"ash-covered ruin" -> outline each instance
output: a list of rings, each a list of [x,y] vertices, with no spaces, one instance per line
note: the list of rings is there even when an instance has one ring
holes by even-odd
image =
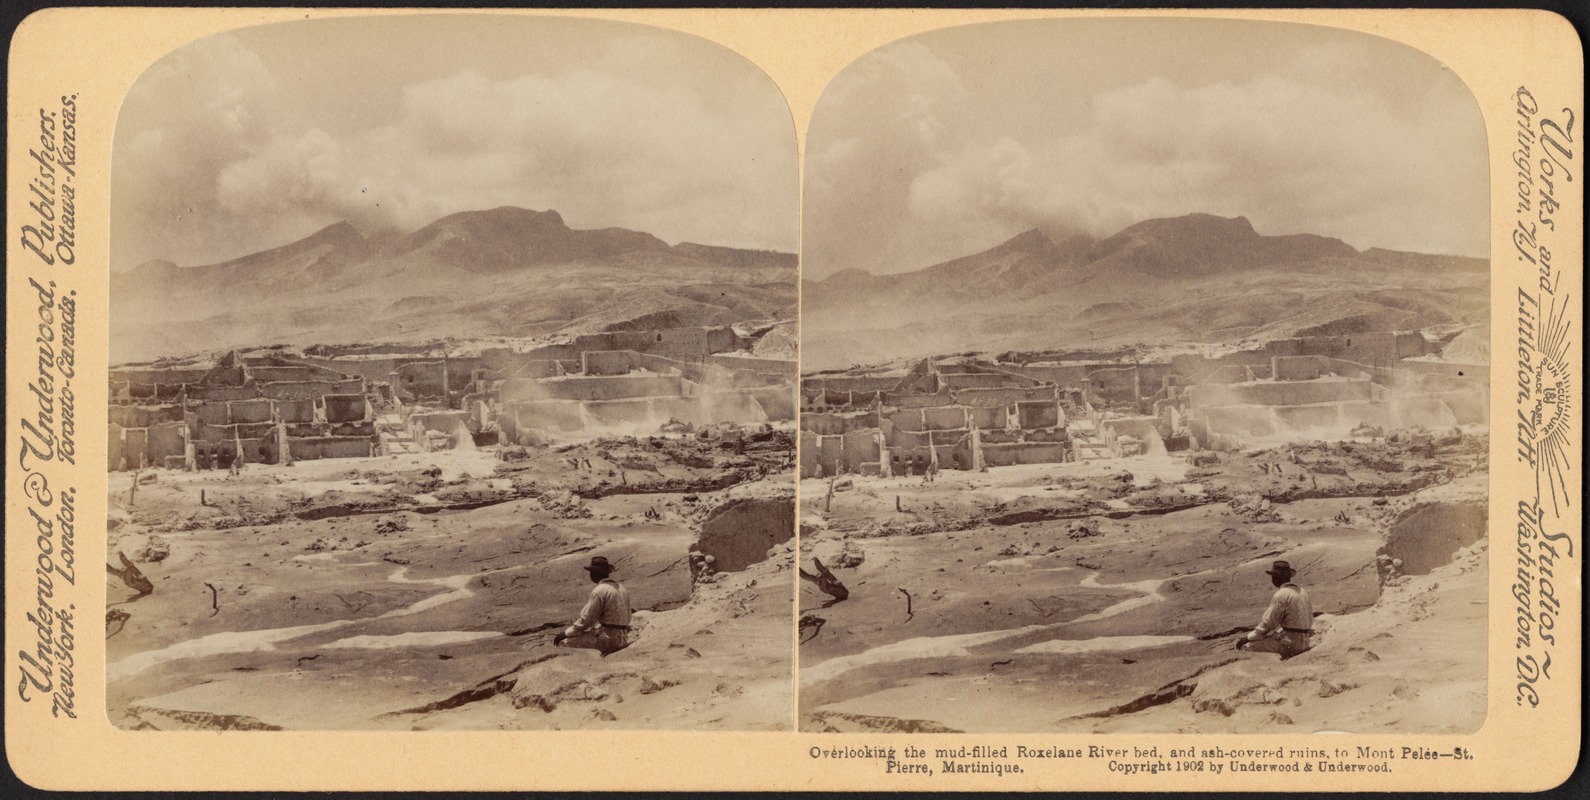
[[[1188,353],[1155,360],[1084,360],[1053,353],[1007,353],[994,360],[967,357],[922,360],[904,374],[856,369],[845,373],[806,375],[801,387],[801,476],[812,477],[857,474],[885,476],[919,475],[930,469],[981,470],[992,466],[1065,462],[1187,450],[1233,450],[1286,440],[1339,437],[1409,427],[1447,428],[1488,423],[1487,364],[1451,342],[1467,333],[1453,332],[1438,339],[1416,331],[1290,338],[1216,356]]]
[[[249,463],[286,464],[302,460],[361,457],[498,444],[533,446],[592,436],[687,432],[724,423],[745,424],[794,421],[796,361],[752,355],[751,350],[771,326],[723,326],[591,333],[527,347],[460,347],[455,344],[314,346],[301,351],[229,352],[220,357],[126,365],[111,370],[108,469],[119,472],[154,466],[176,469],[222,469]]]

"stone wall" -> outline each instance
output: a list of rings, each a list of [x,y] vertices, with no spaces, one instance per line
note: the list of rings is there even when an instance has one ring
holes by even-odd
[[[1051,428],[1061,424],[1061,414],[1058,404],[1052,401],[1017,402],[1019,425],[1022,429]]]
[[[800,416],[800,429],[823,435],[840,435],[849,431],[861,429],[877,429],[879,425],[879,417],[876,411],[855,413],[807,413]]]
[[[1006,406],[995,406],[993,407],[967,407],[967,413],[969,421],[978,428],[985,430],[1006,428],[1008,415]]]
[[[997,373],[941,373],[941,380],[952,389],[997,388],[1009,387],[1013,384],[1020,385],[1025,381],[1015,380],[1010,376]]]
[[[965,409],[959,405],[934,408],[924,408],[919,410],[922,422],[921,429],[926,430],[951,430],[968,428],[967,415]]]
[[[108,376],[111,381],[149,385],[158,384],[196,384],[201,382],[210,371],[211,367],[189,367],[187,368],[134,368],[111,369]]]
[[[347,377],[341,372],[311,364],[296,366],[252,366],[247,369],[247,374],[259,383],[319,381],[337,381]]]
[[[318,399],[328,394],[344,394],[363,393],[366,385],[361,377],[337,381],[297,381],[266,383],[258,384],[259,394],[268,398],[289,400]]]
[[[1283,381],[1303,381],[1314,380],[1331,371],[1330,359],[1320,356],[1279,356],[1272,358],[1272,375],[1274,380]]]
[[[408,362],[400,365],[389,375],[389,380],[399,398],[405,399],[445,397],[449,389],[445,367],[441,360]]]
[[[156,424],[183,421],[185,415],[182,405],[163,405],[159,406],[109,406],[109,421],[125,428],[146,427]]]
[[[260,397],[260,391],[256,384],[250,382],[241,386],[189,386],[187,393],[189,400],[202,400],[219,402],[234,400],[244,400]]]
[[[714,354],[705,358],[708,364],[737,371],[748,371],[780,376],[792,380],[797,377],[797,362],[789,359],[771,359],[736,355]]]
[[[990,466],[1004,466],[1022,464],[1060,463],[1066,460],[1066,448],[1064,444],[1052,443],[1013,443],[1009,444],[984,444],[981,449],[984,460]]]
[[[294,460],[316,460],[330,458],[368,457],[374,455],[374,443],[369,437],[348,437],[327,436],[310,438],[287,438],[290,457]]]
[[[150,464],[163,464],[168,457],[187,457],[187,447],[188,431],[186,423],[163,423],[146,428],[146,454]]]
[[[364,394],[327,394],[321,398],[325,413],[325,418],[328,423],[339,423],[361,421],[366,420],[369,416],[368,404]]]
[[[277,426],[272,422],[267,422],[218,425],[199,425],[192,431],[194,439],[207,442],[222,441],[230,441],[240,438],[261,438],[269,434]]]
[[[275,420],[275,403],[269,399],[259,399],[235,401],[224,403],[227,410],[227,422],[232,424],[270,422]]]
[[[306,357],[305,363],[331,370],[344,375],[361,377],[370,382],[387,382],[399,363],[398,358],[324,358]]]
[[[1270,356],[1289,356],[1316,355],[1333,357],[1370,365],[1389,365],[1401,359],[1433,353],[1434,347],[1418,332],[1369,332],[1339,336],[1316,336],[1273,341],[1267,344],[1265,350]]]
[[[1053,385],[1030,387],[1018,387],[983,389],[962,389],[954,392],[953,397],[956,404],[977,407],[1012,406],[1019,402],[1042,401],[1054,402],[1058,397],[1058,388]]]
[[[631,356],[634,351],[588,351],[582,354],[582,374],[589,376],[618,375],[624,375],[631,371],[633,363]]]
[[[276,411],[277,417],[281,422],[296,423],[312,423],[317,419],[316,406],[313,400],[303,399],[305,400],[284,400],[276,401]]]

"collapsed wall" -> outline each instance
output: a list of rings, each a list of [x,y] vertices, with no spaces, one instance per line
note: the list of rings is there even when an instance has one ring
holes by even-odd
[[[829,406],[827,387],[807,392],[801,423],[800,471],[802,476],[847,474],[920,475],[931,468],[969,470],[1014,464],[1057,463],[1070,460],[1068,421],[1059,387],[1022,375],[977,364],[955,364],[956,372],[942,372],[926,359],[889,389],[878,391],[865,409]],[[845,399],[852,400],[856,395],[847,389]]]
[[[220,469],[239,463],[280,463],[296,458],[367,456],[373,454],[378,440],[366,394],[366,380],[278,355],[242,357],[233,351],[206,368],[191,367],[120,369],[110,371],[111,400],[107,468],[113,471],[155,466],[177,469]]]

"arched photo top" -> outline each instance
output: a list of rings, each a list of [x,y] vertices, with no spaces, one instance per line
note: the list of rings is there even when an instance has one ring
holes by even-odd
[[[789,573],[794,524],[798,157],[791,112],[772,80],[742,57],[705,39],[635,24],[492,13],[355,16],[247,28],[193,42],[152,65],[124,100],[113,149],[106,503],[110,635],[105,648],[105,714],[122,730],[425,730],[443,713],[456,730],[788,730],[793,699]],[[356,533],[343,510],[360,508]]]
[[[803,730],[1094,733],[1452,733],[1478,731],[1487,717],[1486,522],[1490,428],[1490,222],[1486,132],[1474,96],[1450,70],[1415,49],[1370,35],[1296,23],[1136,17],[998,22],[928,32],[878,48],[840,72],[819,98],[807,133],[803,192],[801,401],[803,502],[819,523],[801,544],[858,583],[903,587],[901,595],[852,591],[838,615],[815,605],[838,595],[805,591],[802,610],[827,622],[799,647]]]

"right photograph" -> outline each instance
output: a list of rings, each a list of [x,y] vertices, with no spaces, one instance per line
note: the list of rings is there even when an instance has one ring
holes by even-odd
[[[1484,723],[1487,695],[1490,223],[1485,128],[1473,94],[1445,65],[1416,49],[1368,34],[1286,22],[1136,18],[1006,22],[939,30],[873,50],[835,77],[817,103],[806,140],[801,268],[799,727],[814,732],[1472,733]]]

